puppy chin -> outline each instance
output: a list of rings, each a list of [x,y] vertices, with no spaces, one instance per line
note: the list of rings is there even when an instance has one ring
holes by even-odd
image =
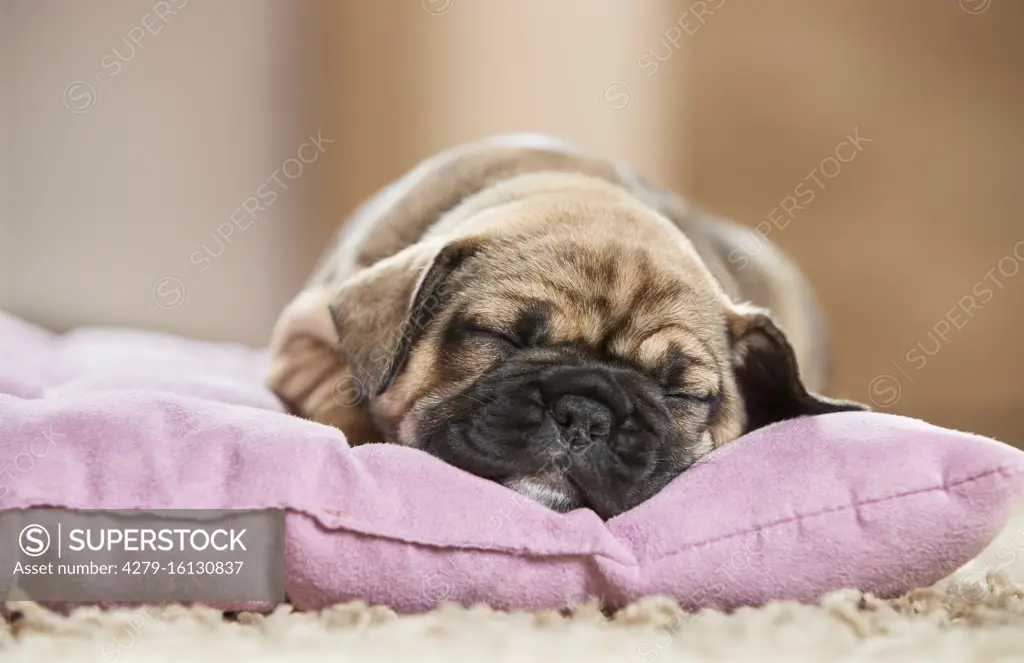
[[[557,512],[565,513],[583,505],[576,490],[565,480],[558,477],[518,477],[503,481],[503,485]]]

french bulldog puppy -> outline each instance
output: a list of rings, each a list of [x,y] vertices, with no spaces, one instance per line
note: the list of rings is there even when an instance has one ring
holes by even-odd
[[[651,185],[626,166],[588,155],[552,137],[531,134],[499,136],[451,149],[429,159],[371,198],[345,223],[306,286],[281,315],[272,336],[269,387],[299,415],[341,428],[352,445],[385,440],[419,448],[471,473],[501,483],[561,512],[586,506],[606,520],[646,500],[703,456],[749,431],[788,418],[867,408],[859,404],[825,397],[827,346],[820,312],[804,276],[790,260],[758,233],[692,208],[678,196]]]

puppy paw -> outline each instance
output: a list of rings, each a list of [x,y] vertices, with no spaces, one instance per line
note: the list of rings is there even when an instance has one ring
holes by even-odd
[[[298,413],[305,416],[306,402],[312,393],[316,390],[331,371],[337,360],[326,346],[311,338],[302,337],[293,339],[286,347],[271,351],[271,361],[265,384],[272,391],[287,405]]]
[[[278,397],[292,413],[313,421],[341,429],[351,446],[380,440],[363,405],[364,396],[359,383],[351,373],[348,366],[334,349],[311,337],[300,336],[291,339],[285,347],[272,351],[270,367],[265,383]]]

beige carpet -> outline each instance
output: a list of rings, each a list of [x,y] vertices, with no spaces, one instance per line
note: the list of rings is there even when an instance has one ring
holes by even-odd
[[[503,613],[484,608],[444,607],[426,615],[399,617],[387,608],[348,604],[316,614],[294,613],[283,607],[270,616],[243,614],[229,622],[214,610],[171,607],[103,612],[81,608],[66,618],[25,603],[8,604],[22,614],[0,632],[0,661],[131,663],[135,661],[377,661],[574,661],[632,663],[684,661],[781,660],[789,661],[856,660],[885,661],[1024,661],[1024,504],[1017,518],[981,556],[936,586],[915,591],[899,599],[882,601],[849,589],[831,593],[814,606],[782,602],[725,614],[713,611],[682,613],[673,602],[652,596],[608,617],[593,606],[584,606],[564,616],[557,613]]]

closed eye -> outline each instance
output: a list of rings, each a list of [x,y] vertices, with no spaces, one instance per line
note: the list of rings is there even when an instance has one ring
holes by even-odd
[[[665,399],[696,404],[712,404],[716,399],[715,394],[703,395],[687,392],[677,392],[671,391],[663,394]]]
[[[723,393],[720,389],[708,394],[700,394],[682,391],[668,391],[664,393],[665,402],[670,407],[705,408],[704,412],[708,420],[716,420],[723,402]]]
[[[518,349],[524,348],[524,344],[519,340],[514,337],[503,332],[472,324],[466,324],[466,331],[470,334],[476,336],[481,336],[492,340],[496,340]]]

